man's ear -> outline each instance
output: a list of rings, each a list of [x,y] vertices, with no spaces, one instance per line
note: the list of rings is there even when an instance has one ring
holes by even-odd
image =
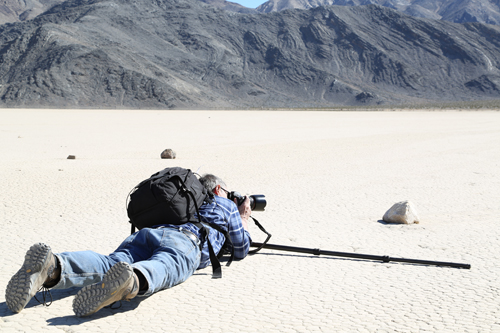
[[[214,187],[213,192],[215,195],[219,195],[220,190],[221,186],[220,185],[216,185],[216,187]]]

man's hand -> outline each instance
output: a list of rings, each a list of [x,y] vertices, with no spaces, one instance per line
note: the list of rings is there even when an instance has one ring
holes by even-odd
[[[248,196],[246,196],[244,202],[240,205],[238,207],[239,212],[241,217],[243,228],[248,231],[248,220],[251,214],[250,200]],[[234,201],[237,205],[237,200],[235,197]]]

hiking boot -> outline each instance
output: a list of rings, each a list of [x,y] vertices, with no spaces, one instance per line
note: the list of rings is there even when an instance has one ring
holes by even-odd
[[[129,300],[135,297],[139,291],[139,281],[131,266],[125,262],[118,262],[105,274],[102,281],[82,288],[77,294],[73,302],[73,310],[77,317],[82,317],[87,316],[92,314],[104,307],[121,300]]]
[[[23,310],[32,297],[46,284],[54,286],[60,274],[60,269],[56,258],[48,245],[42,243],[38,243],[30,247],[25,256],[24,263],[17,273],[12,277],[7,286],[5,296],[7,305],[12,312],[17,313]]]

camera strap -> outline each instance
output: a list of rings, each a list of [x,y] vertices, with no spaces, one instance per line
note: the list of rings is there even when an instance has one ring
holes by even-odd
[[[266,231],[264,227],[254,218],[251,216],[250,216],[254,221],[258,228],[266,234],[267,234],[267,237],[265,241],[257,248],[248,252],[250,254],[254,254],[261,250],[268,242],[270,239],[272,235]]]

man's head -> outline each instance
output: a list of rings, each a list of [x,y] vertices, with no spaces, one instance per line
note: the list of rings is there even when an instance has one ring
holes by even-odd
[[[228,193],[226,189],[226,185],[222,179],[212,174],[205,174],[199,179],[202,184],[207,190],[207,191],[216,194],[214,195],[220,196],[226,198]]]

